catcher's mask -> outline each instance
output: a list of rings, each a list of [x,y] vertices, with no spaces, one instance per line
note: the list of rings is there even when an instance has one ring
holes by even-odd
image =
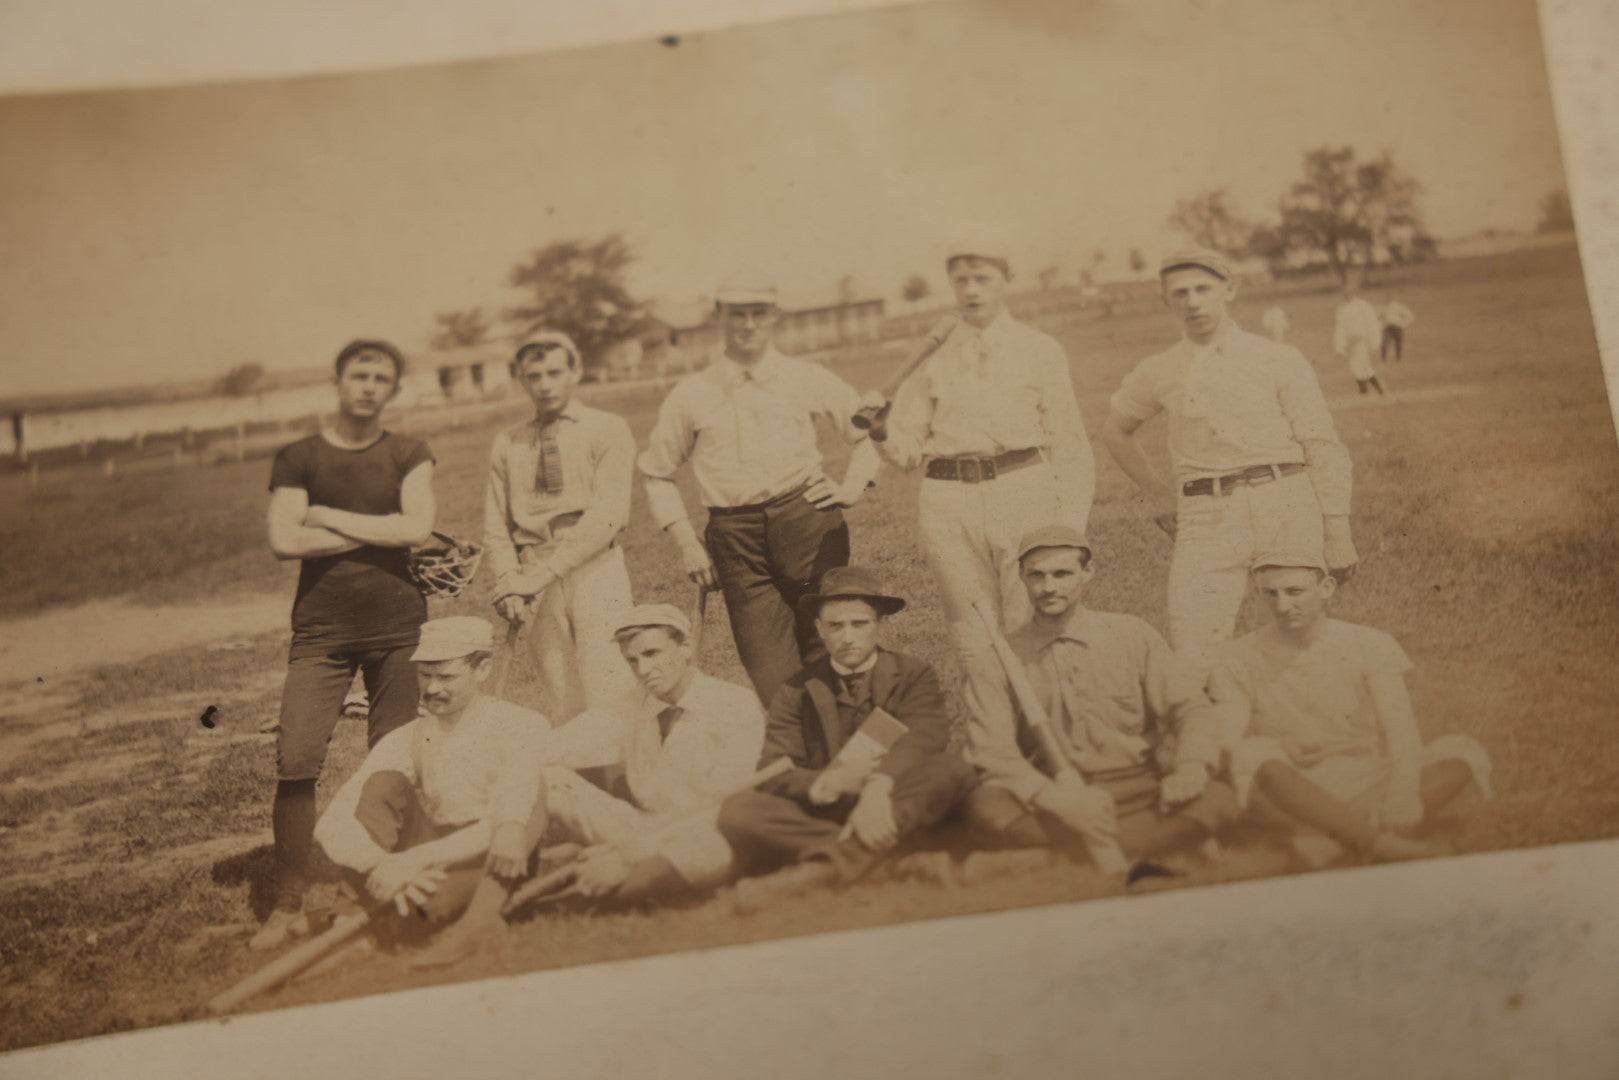
[[[481,546],[471,542],[459,541],[449,535],[435,531],[431,542],[423,547],[412,551],[408,565],[410,575],[421,593],[428,598],[452,598],[458,596],[473,578],[482,554]]]

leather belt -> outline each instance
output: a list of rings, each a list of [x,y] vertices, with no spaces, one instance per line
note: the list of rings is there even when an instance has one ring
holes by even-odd
[[[1184,496],[1193,496],[1217,494],[1225,495],[1238,486],[1256,486],[1302,472],[1307,467],[1301,463],[1284,463],[1253,466],[1236,472],[1215,477],[1204,477],[1184,482],[1181,491]]]
[[[928,462],[926,474],[928,479],[951,480],[973,483],[995,479],[999,474],[1009,472],[1035,463],[1041,457],[1039,447],[1030,447],[1009,451],[993,457],[935,458]]]
[[[800,496],[809,487],[808,483],[802,483],[781,495],[765,501],[751,504],[725,507],[707,507],[710,516],[721,516],[760,512],[783,505]]]

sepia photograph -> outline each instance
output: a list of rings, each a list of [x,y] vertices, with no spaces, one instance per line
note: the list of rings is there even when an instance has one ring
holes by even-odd
[[[0,283],[0,1050],[522,973],[1020,908],[1099,902],[1619,835],[1619,749],[1609,736],[1619,618],[1619,462],[1533,0],[1320,5],[944,0],[561,51],[352,73],[0,98],[0,211],[12,247]]]

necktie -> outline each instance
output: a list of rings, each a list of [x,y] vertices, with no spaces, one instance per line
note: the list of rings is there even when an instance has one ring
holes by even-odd
[[[563,489],[563,478],[562,463],[557,438],[558,419],[539,424],[539,453],[535,479],[535,491],[549,495],[559,495]]]
[[[666,740],[674,724],[685,713],[681,706],[668,706],[660,711],[657,716],[659,724],[660,739]]]
[[[856,707],[862,704],[865,696],[866,675],[862,672],[841,675],[844,694],[848,701]]]

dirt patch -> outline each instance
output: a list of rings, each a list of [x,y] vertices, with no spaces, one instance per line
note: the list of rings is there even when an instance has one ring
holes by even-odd
[[[204,604],[146,607],[123,600],[95,601],[0,623],[0,685],[20,692],[31,686],[43,690],[50,681],[81,671],[135,661],[159,653],[191,647],[200,647],[270,632],[287,623],[290,603],[285,595],[249,595]],[[28,708],[32,693],[14,692],[0,706],[7,715],[15,707]]]

